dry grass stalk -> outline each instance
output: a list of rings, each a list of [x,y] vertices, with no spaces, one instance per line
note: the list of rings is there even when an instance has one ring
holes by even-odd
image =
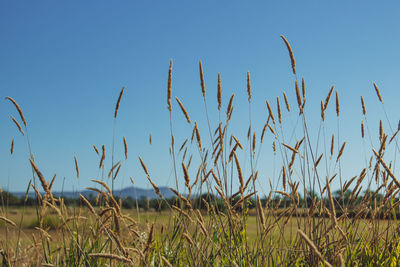
[[[243,147],[240,142],[239,139],[237,139],[233,134],[232,137],[238,146],[243,150]]]
[[[87,187],[84,189],[86,189],[97,192],[99,194],[97,195],[101,195],[105,198],[103,199],[108,199],[108,198],[105,192],[99,189],[91,187]]]
[[[184,175],[185,183],[185,185],[188,189],[190,186],[190,179],[187,167],[185,166],[184,162],[181,163]]]
[[[231,98],[230,99],[227,107],[226,116],[229,117],[230,117],[229,114],[230,114],[232,109],[233,101],[235,94],[232,94]]]
[[[296,97],[298,105],[300,111],[300,115],[302,112],[302,101],[300,93],[298,83],[296,79],[295,83]]]
[[[303,102],[305,102],[305,81],[303,76],[302,78],[302,92]]]
[[[39,170],[35,163],[32,159],[29,159],[30,162],[41,183],[43,189],[48,195],[52,201],[52,203],[54,203],[54,199],[52,194],[45,180],[43,175]]]
[[[49,185],[49,190],[51,191],[53,185],[56,177],[56,174],[55,174],[52,179]]]
[[[241,203],[245,202],[246,201],[256,193],[254,192],[251,193],[246,196],[240,198],[232,207],[233,211],[234,210],[241,205]]]
[[[285,166],[282,166],[282,178],[283,188],[285,192],[286,190],[287,176]]]
[[[277,97],[277,106],[278,116],[279,122],[281,125],[282,121],[281,109],[280,104],[279,97]]]
[[[149,137],[149,143],[151,147],[152,144],[152,135],[150,132]]]
[[[320,162],[323,156],[323,152],[318,158],[315,163],[314,166],[316,168]]]
[[[172,110],[171,102],[172,86],[172,58],[170,61],[168,76],[167,94],[167,99],[168,109],[170,113]]]
[[[113,179],[114,180],[117,178],[119,171],[120,170],[122,165],[120,164],[115,172]]]
[[[383,135],[383,129],[382,120],[380,120],[379,125],[379,139],[382,143]]]
[[[122,162],[118,161],[114,166],[113,165],[108,174],[108,178],[110,178],[113,172],[116,167],[120,166],[120,163]]]
[[[91,257],[99,258],[103,258],[115,260],[124,262],[127,263],[131,263],[129,264],[133,265],[133,263],[130,259],[123,256],[118,255],[114,254],[104,253],[89,253],[88,255]]]
[[[242,196],[243,195],[243,191],[244,183],[242,171],[240,165],[240,163],[237,156],[235,152],[233,154],[234,156],[237,169],[238,177],[240,184],[240,188]]]
[[[252,96],[251,91],[250,76],[249,72],[247,72],[247,86],[248,100],[249,104],[251,102],[251,98]]]
[[[276,134],[273,128],[268,124],[267,126],[273,135],[276,137]]]
[[[221,77],[220,73],[218,73],[218,77],[217,94],[218,110],[222,109],[221,108],[222,102],[222,96],[221,81]]]
[[[149,175],[147,177],[153,188],[156,194],[162,199],[163,197],[161,193],[161,192],[158,187],[151,179]]]
[[[271,117],[273,123],[275,124],[275,121],[273,113],[268,101],[267,99],[266,102],[269,113],[270,118]]]
[[[330,98],[334,88],[334,85],[333,85],[330,90],[325,100],[324,105],[324,109],[326,109],[329,103]]]
[[[96,146],[93,144],[93,147],[97,155],[99,155],[99,152]]]
[[[178,97],[176,97],[176,101],[177,101],[186,119],[189,124],[191,123],[189,115],[181,101],[180,101]]]
[[[13,137],[11,144],[10,152],[12,156],[14,149],[14,139]]]
[[[186,232],[184,233],[183,234],[183,235],[189,244],[192,245],[195,243],[193,241],[187,232]]]
[[[74,158],[75,166],[77,178],[79,178],[79,170],[78,163],[75,155]]]
[[[333,198],[330,187],[330,180],[329,182],[328,177],[326,177],[327,187],[328,194],[330,206],[331,206],[331,211],[332,217],[331,215],[332,221],[335,227],[337,226],[336,209],[335,207]]]
[[[115,109],[114,118],[117,118],[118,111],[119,109],[120,103],[123,93],[125,89],[125,87],[122,87],[122,88],[119,95],[118,100],[117,100]]]
[[[321,118],[323,122],[325,119],[325,112],[324,114],[325,109],[323,101],[321,99]]]
[[[167,260],[168,259],[163,256],[161,256],[161,258],[163,262],[165,265],[165,266],[170,267],[174,266]]]
[[[336,161],[338,161],[342,155],[346,144],[346,142],[344,142],[341,147],[338,154]]]
[[[336,90],[336,112],[338,118],[340,114],[340,106],[338,93]]]
[[[258,195],[257,197],[257,207],[260,219],[261,224],[263,228],[265,228],[266,222],[266,220],[262,205],[261,201]]]
[[[361,122],[361,135],[363,139],[364,137],[364,125],[362,120]]]
[[[399,182],[391,170],[379,155],[374,149],[372,149],[377,159],[385,169],[389,176],[391,177],[398,187],[400,187],[400,183]]]
[[[180,208],[174,205],[172,205],[171,208],[179,212],[180,213],[190,221],[193,222],[192,218],[189,216],[189,214]]]
[[[298,150],[295,148],[294,148],[287,144],[283,143],[281,144],[292,151],[292,152],[297,153],[298,153]]]
[[[377,83],[373,82],[373,87],[374,85],[375,90],[380,102],[383,104],[383,102],[379,89],[376,84]]]
[[[107,232],[112,238],[117,245],[119,249],[125,257],[128,257],[129,254],[128,253],[126,249],[125,249],[117,235],[112,231],[111,230],[107,230]]]
[[[145,164],[139,155],[139,160],[144,171],[147,176],[149,176],[149,173],[147,168]]]
[[[285,43],[286,46],[288,50],[291,61],[292,70],[294,75],[296,75],[295,59],[294,56],[292,49],[289,43],[286,38],[282,35],[280,37],[282,38]]]
[[[211,168],[210,174],[211,173],[215,181],[220,188],[223,189],[222,183],[221,182],[219,178],[218,180],[218,178],[215,174]]]
[[[309,238],[302,230],[298,229],[298,233],[306,243],[319,258],[324,262],[326,266],[331,267],[332,267],[332,265],[324,259],[322,255],[319,251],[317,247],[315,245]]]
[[[267,122],[265,124],[262,131],[261,138],[261,144],[263,142],[264,136],[266,129],[267,128],[269,124],[270,116],[268,116]]]
[[[125,159],[127,159],[128,155],[128,149],[127,142],[125,136],[123,136],[123,140],[124,148]]]
[[[202,233],[207,237],[208,237],[208,232],[205,227],[203,223],[197,218],[197,222],[199,225]]]
[[[20,125],[15,118],[11,115],[10,116],[11,118],[15,124],[22,135],[24,136],[24,132],[21,127]]]
[[[288,112],[290,112],[290,108],[289,101],[288,100],[285,92],[283,92],[284,99],[286,107]]]
[[[111,190],[107,184],[105,182],[93,179],[91,181],[99,184],[103,186],[108,192],[109,193],[111,194]]]
[[[35,187],[32,183],[31,185],[34,190],[37,197],[39,203],[41,202],[39,201],[43,198],[42,197],[39,191],[36,187],[36,185]]]
[[[253,152],[255,152],[256,146],[256,134],[254,131],[253,136],[252,148]]]
[[[332,157],[334,150],[334,134],[332,134],[331,145],[330,151],[331,155],[331,157]]]
[[[198,127],[197,122],[195,122],[195,126],[194,127],[195,133],[199,148],[201,149],[202,148],[201,139]]]
[[[99,168],[101,168],[103,165],[103,163],[105,159],[105,147],[106,146],[102,145],[102,154],[101,159],[99,164]]]
[[[154,222],[151,226],[148,236],[147,243],[146,241],[146,246],[143,252],[144,253],[148,250],[153,241],[154,227]]]
[[[12,98],[7,96],[7,97],[4,98],[12,102],[15,107],[17,110],[23,123],[24,123],[25,127],[27,126],[27,123],[22,111],[22,110],[17,102]]]
[[[97,215],[94,208],[91,204],[83,195],[79,194],[81,199],[86,205],[92,214]]]
[[[288,198],[289,199],[291,199],[290,195],[287,193],[282,191],[276,190],[278,191],[274,191],[274,192],[284,196]]]
[[[0,220],[5,222],[6,223],[7,223],[13,226],[17,226],[16,223],[15,223],[11,220],[5,217],[1,216],[0,215]]]
[[[114,197],[113,197],[112,193],[108,193],[108,195],[115,209],[119,216],[120,214],[121,216],[121,209],[118,203]]]
[[[201,88],[204,99],[205,97],[205,93],[206,93],[205,89],[205,85],[203,72],[202,63],[203,62],[199,61],[199,68],[200,74]]]
[[[187,137],[181,146],[179,150],[180,153],[185,146],[188,140]]]
[[[366,110],[364,100],[362,95],[361,97],[362,111],[362,112],[365,117],[366,113]]]

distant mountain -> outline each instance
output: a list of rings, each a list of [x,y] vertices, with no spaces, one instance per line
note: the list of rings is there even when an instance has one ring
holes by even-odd
[[[134,199],[140,199],[143,197],[150,199],[154,199],[159,198],[155,193],[153,189],[145,189],[132,186],[119,190],[114,190],[114,196],[125,198],[130,197]],[[78,192],[74,191],[70,191],[58,192],[56,191],[52,192],[54,196],[58,197],[61,196],[68,198],[79,198],[79,193],[88,198],[91,195],[96,196],[97,193],[93,191],[84,189],[85,190]],[[168,199],[176,195],[167,187],[159,187],[160,191],[164,198]],[[10,194],[20,198],[25,196],[25,192],[14,192]],[[30,192],[28,197],[34,197],[36,193]]]

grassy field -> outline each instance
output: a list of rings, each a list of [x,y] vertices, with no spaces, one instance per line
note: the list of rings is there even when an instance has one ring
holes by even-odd
[[[167,103],[171,121],[170,150],[176,185],[184,181],[185,189],[171,188],[176,197],[174,202],[166,201],[152,178],[151,170],[140,156],[138,162],[152,187],[166,209],[160,213],[123,209],[121,203],[112,193],[122,160],[113,166],[105,167],[106,150],[95,147],[103,177],[92,181],[94,185],[91,189],[96,196],[96,202],[91,202],[82,195],[78,206],[65,205],[63,200],[52,195],[53,180],[45,179],[35,161],[30,147],[28,147],[33,174],[29,189],[36,192],[36,207],[8,208],[2,204],[0,211],[0,261],[6,266],[257,266],[400,266],[400,251],[399,202],[400,183],[393,171],[396,157],[388,157],[400,151],[396,141],[400,127],[385,127],[380,119],[378,136],[372,135],[369,130],[365,104],[361,95],[361,138],[378,139],[375,143],[369,141],[360,156],[370,160],[352,177],[342,177],[341,166],[342,156],[345,152],[346,142],[339,139],[340,124],[330,132],[325,127],[328,106],[333,109],[336,121],[341,121],[339,93],[332,87],[318,105],[322,108],[319,121],[310,121],[307,112],[306,97],[307,93],[305,81],[297,77],[295,59],[288,41],[282,36],[283,43],[288,49],[293,75],[293,89],[297,101],[290,103],[285,92],[277,99],[266,101],[266,122],[261,132],[253,131],[251,120],[252,94],[250,76],[247,72],[247,86],[249,117],[247,140],[240,141],[229,128],[235,104],[233,94],[223,105],[220,75],[217,84],[218,123],[214,125],[209,120],[202,63],[199,64],[200,81],[208,129],[201,131],[180,100],[172,101],[172,60],[168,70]],[[257,166],[258,155],[267,139],[278,164],[277,185],[269,181],[269,189],[265,195],[259,194],[257,184],[263,179],[262,183],[268,184],[268,179],[260,178]],[[172,121],[174,112],[179,112],[192,129],[181,144],[176,144]],[[27,131],[27,123],[21,108],[13,98],[7,97],[17,110],[19,120],[13,120],[20,132]],[[124,93],[122,89],[115,106],[114,122],[117,121],[119,105]],[[384,105],[378,86],[372,83],[377,96],[377,105]],[[341,188],[332,193],[331,184],[337,181]],[[316,133],[310,133],[311,125],[320,125]],[[213,197],[198,199],[199,192]],[[124,138],[125,159],[129,148]],[[76,172],[79,177],[79,168],[76,162]],[[106,158],[115,158],[111,152]],[[319,147],[326,148],[322,153]],[[247,154],[246,160],[240,161]],[[29,144],[29,136],[25,135]]]

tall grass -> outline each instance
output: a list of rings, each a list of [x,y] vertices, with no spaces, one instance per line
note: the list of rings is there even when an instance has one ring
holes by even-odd
[[[291,266],[400,265],[399,197],[400,183],[393,170],[395,158],[388,157],[386,151],[398,151],[397,138],[400,126],[395,131],[391,125],[378,85],[373,84],[391,132],[386,133],[380,120],[378,147],[374,145],[367,118],[365,103],[361,95],[362,106],[361,138],[370,140],[364,142],[364,153],[359,155],[371,160],[353,177],[343,177],[341,163],[347,142],[341,140],[339,95],[333,85],[319,105],[321,113],[320,121],[311,121],[307,115],[307,92],[304,78],[298,79],[294,54],[288,40],[281,36],[288,50],[293,74],[293,93],[296,97],[296,103],[290,103],[285,92],[275,100],[266,100],[267,122],[259,133],[253,129],[251,112],[253,100],[250,76],[247,72],[247,86],[249,114],[247,141],[242,141],[230,130],[235,106],[234,94],[228,99],[225,113],[223,107],[221,77],[219,73],[217,87],[218,123],[214,126],[209,116],[202,62],[199,63],[200,84],[208,130],[200,129],[196,121],[191,118],[182,101],[177,97],[178,111],[172,106],[172,59],[168,70],[167,97],[168,111],[170,118],[170,150],[176,187],[170,189],[176,195],[175,202],[167,201],[154,181],[145,159],[139,158],[143,171],[159,198],[159,205],[166,204],[170,216],[168,222],[153,219],[146,223],[136,220],[121,208],[121,203],[114,194],[114,181],[124,160],[114,163],[114,145],[117,114],[124,89],[120,92],[115,108],[111,159],[111,168],[106,172],[104,161],[107,154],[103,144],[101,153],[94,145],[102,175],[90,188],[96,196],[96,206],[81,195],[81,205],[72,208],[65,206],[63,198],[54,197],[51,190],[55,177],[48,183],[31,153],[27,134],[29,159],[34,175],[26,193],[33,189],[36,193],[37,212],[30,245],[20,245],[20,233],[25,231],[22,226],[24,211],[18,224],[7,217],[7,208],[3,198],[0,221],[5,228],[18,230],[15,248],[7,245],[10,240],[0,243],[0,257],[4,266],[40,265],[47,266],[101,266],[105,265],[118,266],[129,265],[140,266]],[[260,153],[266,140],[273,141],[272,153],[276,155],[279,170],[274,184],[269,180],[270,188],[266,195],[260,192],[260,183],[269,183],[264,177],[260,177],[258,169]],[[176,144],[173,125],[175,112],[181,112],[193,130],[182,144]],[[337,119],[336,130],[328,134],[326,111],[333,100]],[[14,99],[7,97],[16,108],[24,125],[24,130],[16,118],[11,117],[21,134],[28,133],[26,120],[20,107]],[[311,133],[310,123],[319,125],[317,133]],[[128,147],[125,137],[123,138],[126,160]],[[333,192],[331,184],[340,184],[339,190]],[[76,173],[79,178],[78,164],[75,157]],[[42,190],[35,184],[38,177]],[[178,188],[181,180],[185,188]],[[371,189],[374,181],[377,189]],[[251,165],[244,168],[247,161]]]

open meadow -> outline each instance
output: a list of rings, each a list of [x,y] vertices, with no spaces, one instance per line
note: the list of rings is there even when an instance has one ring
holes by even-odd
[[[153,208],[146,211],[137,208],[124,209],[124,199],[114,195],[115,180],[122,179],[119,171],[124,162],[114,160],[114,140],[123,140],[124,156],[126,160],[129,147],[124,136],[114,136],[112,151],[93,145],[98,161],[99,178],[91,180],[92,186],[87,188],[93,192],[94,197],[89,199],[83,195],[73,204],[67,204],[65,199],[53,195],[52,187],[57,176],[45,178],[30,146],[29,126],[22,108],[12,96],[7,97],[16,129],[26,138],[32,175],[26,194],[19,207],[8,205],[8,194],[1,193],[0,224],[0,260],[4,266],[287,266],[398,266],[400,262],[399,190],[400,184],[393,168],[397,160],[390,155],[399,152],[397,137],[400,125],[392,125],[387,113],[385,120],[379,120],[379,131],[376,135],[370,132],[367,110],[372,110],[376,107],[367,107],[362,96],[358,105],[363,118],[359,126],[359,138],[366,139],[364,152],[358,156],[366,158],[365,166],[354,171],[358,174],[350,178],[342,174],[342,157],[346,152],[346,142],[341,133],[340,122],[347,119],[341,117],[340,92],[333,86],[326,91],[326,97],[317,103],[308,102],[307,82],[297,75],[295,55],[288,40],[281,35],[282,43],[288,53],[288,66],[292,73],[292,87],[275,99],[253,98],[250,72],[246,74],[247,103],[239,103],[248,106],[248,124],[241,127],[247,130],[247,138],[240,140],[230,128],[236,106],[235,93],[223,100],[221,76],[219,72],[215,102],[219,116],[210,120],[208,102],[202,63],[199,63],[200,88],[208,128],[201,129],[179,98],[173,96],[173,60],[165,72],[166,111],[170,119],[170,135],[165,137],[169,145],[173,181],[170,187],[174,197],[166,199],[152,176],[151,164],[141,157],[136,160],[158,198],[152,200]],[[262,149],[274,155],[277,176],[270,179],[259,174],[259,154]],[[252,106],[254,101],[265,101],[265,124],[261,130],[252,125]],[[173,130],[177,121],[186,123],[191,129],[183,139]],[[114,122],[114,134],[125,88],[115,97]],[[371,89],[376,95],[376,106],[385,107],[379,86],[371,82]],[[308,108],[312,104],[321,108],[317,120],[309,118]],[[325,127],[327,119],[337,120],[336,129]],[[79,164],[75,157],[75,173],[79,177]],[[105,158],[113,160],[111,167],[105,164]],[[262,191],[260,184],[267,185],[268,190]],[[34,198],[28,198],[28,192],[35,192]],[[12,156],[14,142],[9,150]]]

